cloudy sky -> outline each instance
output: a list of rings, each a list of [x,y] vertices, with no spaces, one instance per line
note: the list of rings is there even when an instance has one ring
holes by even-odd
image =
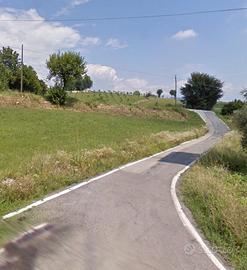
[[[247,86],[246,66],[247,60],[247,12],[239,12],[231,13],[148,19],[144,20],[102,21],[73,21],[69,19],[132,16],[186,12],[202,10],[221,9],[240,7],[247,7],[247,0],[209,0],[205,1],[191,0],[184,1],[178,0],[121,0],[61,0],[57,1],[29,0],[0,0],[0,46],[10,46],[19,51],[22,42],[25,48],[25,63],[33,65],[41,78],[46,78],[47,74],[45,63],[48,56],[53,52],[69,50],[79,51],[85,57],[88,64],[88,71],[94,81],[94,89],[115,90],[130,90],[139,89],[145,91],[151,90],[155,91],[160,87],[165,89],[167,93],[173,86],[174,75],[177,74],[180,86],[184,83],[191,72],[197,71],[209,73],[218,77],[225,82],[225,100],[240,98],[240,91]],[[15,21],[16,20],[37,20],[31,22]]]

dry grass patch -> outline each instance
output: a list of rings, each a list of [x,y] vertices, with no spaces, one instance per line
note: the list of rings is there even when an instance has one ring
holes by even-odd
[[[121,144],[116,144],[111,147],[104,147],[99,149],[89,150],[84,149],[75,153],[71,153],[64,151],[58,151],[54,154],[37,154],[28,165],[15,173],[11,173],[5,176],[0,183],[0,199],[1,203],[0,212],[2,214],[11,209],[13,205],[29,201],[43,196],[53,191],[67,186],[124,164],[144,157],[169,148],[187,140],[199,137],[205,133],[205,128],[182,132],[161,132],[157,134],[153,134],[148,136],[143,136],[136,140],[125,139]]]

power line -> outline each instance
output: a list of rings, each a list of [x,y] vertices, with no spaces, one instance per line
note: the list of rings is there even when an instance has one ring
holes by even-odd
[[[207,14],[222,13],[229,13],[236,12],[247,11],[247,7],[243,7],[239,8],[220,9],[210,10],[206,10],[187,12],[176,13],[158,14],[149,15],[131,16],[108,17],[83,18],[79,18],[57,19],[0,19],[0,22],[71,22],[92,21],[114,21],[129,20],[150,19],[170,17],[190,16]]]

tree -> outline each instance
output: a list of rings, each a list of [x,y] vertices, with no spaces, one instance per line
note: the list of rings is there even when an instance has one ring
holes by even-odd
[[[162,89],[158,89],[157,92],[158,97],[160,98],[163,92],[163,90]]]
[[[12,80],[14,75],[17,71],[20,66],[19,59],[19,54],[13,50],[9,47],[3,47],[0,51],[0,86],[1,90],[5,90],[9,88],[9,84],[11,80]]]
[[[133,92],[133,96],[140,96],[141,95],[140,91],[137,90]]]
[[[67,84],[65,88],[66,91],[74,91],[74,90],[78,91],[82,91],[88,89],[90,89],[92,87],[93,83],[90,77],[87,74],[82,77],[70,80]]]
[[[0,63],[1,63],[9,70],[13,73],[17,71],[18,68],[20,68],[19,54],[15,51],[9,47],[3,47],[1,51],[0,49]]]
[[[149,98],[150,97],[155,97],[155,95],[150,92],[147,92],[145,95],[145,97]]]
[[[23,87],[24,91],[33,93],[38,94],[42,94],[44,85],[42,84],[41,83],[35,70],[30,66],[23,65]],[[19,68],[14,75],[9,83],[9,85],[11,89],[20,89],[21,74],[21,70]]]
[[[0,65],[0,91],[3,91],[9,88],[9,86],[10,72],[1,62]]]
[[[78,80],[83,78],[83,77],[86,73],[86,63],[84,58],[78,53],[72,52],[59,53],[55,54],[57,53],[52,54],[47,62],[47,66],[49,70],[48,80],[54,78],[56,82],[56,84],[60,86],[65,89],[68,84],[71,84],[72,81]]]
[[[214,77],[204,73],[191,73],[191,77],[185,85],[185,86],[181,88],[181,92],[183,96],[183,102],[186,107],[193,109],[198,109],[211,110],[216,103],[218,99],[220,99],[223,95],[223,82]]]
[[[169,92],[172,97],[176,97],[176,90],[170,90],[170,92]]]
[[[93,86],[93,82],[91,78],[91,77],[86,74],[83,78],[82,81],[82,86],[81,90],[89,89]]]

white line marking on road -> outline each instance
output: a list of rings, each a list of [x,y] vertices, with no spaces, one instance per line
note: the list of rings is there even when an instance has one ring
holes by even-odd
[[[70,187],[64,190],[47,197],[43,199],[37,201],[25,207],[18,210],[5,215],[1,219],[6,220],[13,217],[32,209],[33,208],[41,205],[52,200],[62,196],[89,184],[93,182],[97,181],[105,177],[124,169],[137,164],[156,157],[160,155],[168,153],[175,150],[183,145],[184,145],[198,141],[199,142],[205,139],[211,135],[208,133],[202,137],[198,138],[182,143],[181,144],[174,147],[161,152],[157,153],[153,155],[134,162],[129,163],[118,168],[101,175],[98,176],[88,181],[86,181]]]
[[[200,245],[209,258],[219,270],[227,270],[210,249],[206,244],[200,235],[187,217],[184,211],[183,210],[176,193],[176,186],[179,179],[183,173],[184,173],[196,163],[196,161],[194,161],[179,172],[175,176],[172,181],[171,188],[171,192],[172,198],[176,208],[178,214],[183,224],[193,236],[197,241]]]
[[[175,150],[181,146],[195,142],[199,142],[204,140],[212,136],[212,132],[210,130],[207,134],[202,137],[190,140],[174,147],[153,155],[131,163],[129,163],[102,175],[96,177],[86,182],[81,183],[73,186],[63,191],[59,192],[55,194],[33,203],[17,211],[8,214],[2,217],[5,220],[20,214],[40,205],[64,195],[74,190],[78,189],[91,183],[99,180],[114,173],[126,168],[156,157],[160,155],[168,153]],[[188,166],[187,166],[179,172],[176,175],[172,180],[171,191],[172,198],[176,208],[178,214],[183,224],[190,232],[201,246],[209,258],[215,265],[218,269],[223,270],[227,270],[223,265],[216,257],[210,249],[205,243],[195,228],[191,223],[185,214],[179,201],[176,192],[176,186],[179,179],[181,175],[189,169],[196,161],[194,161]],[[206,122],[204,118],[200,112],[199,114],[202,119]],[[4,252],[4,249],[0,249],[0,254]]]
[[[211,136],[211,132],[209,131],[208,133],[203,136],[199,138],[196,138],[186,142],[181,143],[181,144],[174,147],[145,158],[129,163],[118,168],[101,175],[98,176],[88,181],[85,181],[76,185],[70,187],[64,190],[44,198],[44,199],[39,200],[25,207],[18,210],[5,215],[1,218],[4,220],[11,218],[34,208],[52,200],[62,196],[89,184],[93,182],[97,181],[105,177],[124,169],[137,164],[156,157],[160,155],[168,153],[175,150],[180,147],[194,142],[199,142],[204,140],[210,137]],[[200,117],[203,119],[202,112],[199,112]]]

